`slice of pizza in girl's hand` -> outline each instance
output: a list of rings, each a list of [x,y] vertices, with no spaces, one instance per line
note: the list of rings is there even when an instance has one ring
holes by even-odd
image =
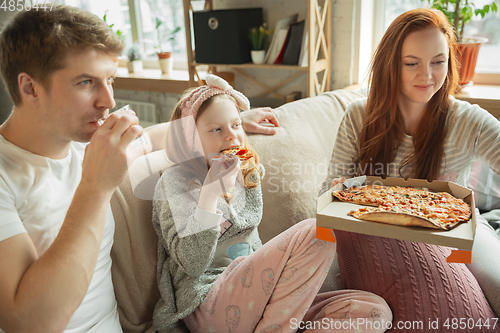
[[[470,206],[464,200],[455,197],[449,193],[430,190],[426,188],[420,188],[396,186],[372,185],[366,185],[358,187],[354,187],[344,190],[333,191],[332,194],[341,201],[362,205],[360,209],[350,211],[348,215],[361,220],[385,223],[394,225],[423,227],[436,229],[449,230],[461,223],[469,221],[471,214]]]
[[[242,161],[247,160],[253,157],[253,155],[246,147],[240,146],[229,149],[222,150],[219,155],[213,157],[211,161],[219,161],[220,165],[219,172],[223,172],[234,164],[236,156]]]
[[[247,160],[253,157],[252,153],[245,147],[241,146],[235,148],[222,150],[220,155],[214,157],[214,159],[216,159],[220,158],[224,155],[228,157],[237,157],[241,160]]]

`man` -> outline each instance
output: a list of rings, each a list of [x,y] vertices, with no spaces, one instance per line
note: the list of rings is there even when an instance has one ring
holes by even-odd
[[[97,121],[106,116],[114,104],[112,83],[116,67],[113,59],[123,51],[123,43],[100,18],[81,9],[65,6],[54,6],[51,11],[32,11],[19,13],[0,35],[0,71],[14,105],[14,112],[0,128],[0,328],[7,332],[60,332],[66,330],[73,332],[121,332],[110,274],[111,261],[109,255],[113,240],[114,222],[109,203],[113,192],[127,175],[127,161],[134,158],[127,149],[129,143],[144,133],[133,111],[112,113],[100,127]],[[257,123],[265,118],[277,126],[275,115],[265,109],[244,115],[248,130],[265,132]],[[156,136],[151,134],[153,149],[158,146]],[[155,126],[157,133],[164,132],[166,125]]]

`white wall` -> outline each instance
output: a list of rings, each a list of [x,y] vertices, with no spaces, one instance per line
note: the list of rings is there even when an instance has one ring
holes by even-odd
[[[355,56],[359,53],[359,45],[358,40],[354,37],[358,34],[359,18],[358,12],[360,0],[333,0],[332,13],[332,80],[331,89],[339,89],[358,82],[358,69],[357,71],[358,62]]]
[[[359,11],[359,0],[328,0],[332,2],[332,85],[332,89],[338,89],[358,82],[357,60],[354,61],[353,55],[359,53],[359,44],[355,37],[358,32],[359,22],[356,18],[356,11]],[[298,20],[304,19],[307,11],[307,1],[303,0],[214,0],[214,9],[262,7],[264,14],[264,22],[268,23],[269,27],[273,28],[278,20],[299,12]],[[292,71],[272,70],[265,69],[248,72],[251,76],[266,83],[269,87],[296,72]],[[277,91],[282,95],[297,90],[302,91],[305,97],[307,89],[307,76],[305,75]],[[252,83],[236,75],[236,87],[249,96],[257,94],[262,91]]]
[[[360,27],[361,13],[361,1],[374,1],[372,0],[332,0],[332,5],[332,76],[331,89],[339,89],[358,82],[359,72],[359,63],[358,56],[360,52],[360,44],[358,36]],[[304,19],[307,11],[307,0],[214,0],[214,9],[262,7],[265,21],[272,29],[278,20],[299,12],[299,20]],[[155,103],[159,109],[163,120],[168,120],[173,107],[180,96],[173,94],[118,90],[115,93],[116,98],[128,99]],[[262,89],[238,74],[235,74],[235,88],[250,97],[253,107],[258,106],[274,106],[270,103],[277,103],[272,98],[256,100],[251,97],[261,93]],[[280,70],[258,69],[250,71],[246,70],[248,74],[269,86],[277,84],[285,78],[296,72],[291,70]],[[307,91],[307,74],[282,88],[277,92],[284,95],[293,91],[302,91],[304,97]],[[217,70],[222,71],[232,69],[219,66]]]

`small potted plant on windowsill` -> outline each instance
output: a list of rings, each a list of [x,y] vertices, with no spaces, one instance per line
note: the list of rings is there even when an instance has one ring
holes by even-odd
[[[134,43],[127,51],[126,54],[128,58],[129,62],[128,60],[127,66],[129,73],[137,73],[142,71],[143,67],[142,56],[140,48],[138,44]]]
[[[107,21],[107,9],[103,17],[103,20],[109,27],[112,30],[124,41],[125,41],[125,37],[122,31],[118,29],[116,30],[113,28],[115,24],[109,24]],[[115,66],[118,67],[118,57],[114,57],[113,60],[115,62]]]
[[[272,32],[272,30],[268,30],[265,23],[258,28],[256,27],[250,28],[249,33],[249,37],[250,43],[252,48],[251,53],[252,62],[255,64],[261,64],[264,62],[265,54],[265,45],[268,34],[269,36]]]
[[[107,24],[108,24],[109,28],[110,28],[124,41],[125,41],[125,37],[122,31],[118,29],[115,32],[115,29],[113,28],[115,24],[109,24],[107,21],[107,9],[103,17],[103,21]]]
[[[164,50],[161,45],[166,41],[173,43],[175,40],[175,36],[181,29],[180,27],[176,27],[176,28],[170,31],[162,31],[162,26],[164,26],[164,22],[159,18],[155,16],[155,28],[157,32],[157,45],[155,48],[158,50],[157,53],[159,60],[159,64],[163,74],[168,74],[172,71],[173,63],[172,53]]]
[[[488,12],[497,12],[497,6],[495,2],[486,5],[482,8],[478,8],[472,1],[466,0],[427,0],[431,7],[443,12],[454,29],[456,38],[458,45],[458,58],[460,66],[460,85],[464,85],[469,83],[474,75],[477,58],[480,46],[488,41],[486,38],[472,37],[469,38],[464,35],[464,27],[471,20],[473,16],[479,16],[483,19]]]

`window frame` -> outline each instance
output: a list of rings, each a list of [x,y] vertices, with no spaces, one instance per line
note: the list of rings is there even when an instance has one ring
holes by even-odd
[[[371,32],[373,32],[371,47],[371,54],[373,55],[384,33],[385,0],[359,0],[360,2],[360,6],[357,6],[359,13],[354,17],[364,17],[371,16],[372,18],[373,25],[367,26],[367,21],[359,19],[357,25],[359,28],[359,33],[355,36],[358,47],[354,56],[356,57],[358,66],[358,83],[366,82],[366,73],[368,72],[369,64],[361,55],[361,52],[369,49],[368,47],[362,48],[362,40],[370,40],[366,36]],[[500,85],[500,73],[491,73],[477,72],[477,70],[472,80],[475,84],[494,85]],[[362,6],[361,2],[366,4]]]
[[[131,25],[132,39],[133,43],[140,42],[140,36],[143,36],[142,29],[142,23],[141,18],[142,18],[140,6],[140,0],[127,0],[129,8],[130,23]],[[143,59],[143,67],[150,69],[160,69],[158,60],[153,57],[149,56]],[[173,70],[188,70],[187,57],[182,60],[174,58]],[[143,47],[142,43],[140,47]]]

